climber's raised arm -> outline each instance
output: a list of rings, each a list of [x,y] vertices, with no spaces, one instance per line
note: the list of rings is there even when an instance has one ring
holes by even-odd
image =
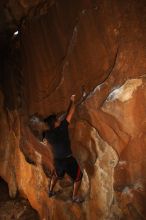
[[[70,124],[70,122],[75,111],[75,95],[72,95],[70,99],[70,103],[67,111],[66,119]]]

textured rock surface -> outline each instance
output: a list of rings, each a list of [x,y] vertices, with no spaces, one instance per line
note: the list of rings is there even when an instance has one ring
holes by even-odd
[[[3,0],[0,3],[0,9],[1,13],[0,18],[0,29],[1,31],[5,30],[16,31],[24,22],[27,18],[31,18],[33,16],[38,16],[47,12],[48,8],[55,2],[52,0],[43,1],[39,0],[5,0],[7,1]]]
[[[30,201],[31,205],[38,211],[41,219],[60,219],[61,214],[63,219],[110,219],[114,220],[118,219],[137,220],[146,218],[145,206],[146,202],[146,179],[145,175],[146,169],[145,126],[146,110],[146,81],[145,77],[146,61],[146,4],[144,0],[124,1],[110,0],[94,1],[88,0],[70,1],[44,1],[38,9],[39,1],[34,1],[36,5],[25,21],[21,27],[21,34],[16,41],[20,39],[20,48],[23,59],[18,74],[15,74],[16,67],[11,68],[11,79],[7,80],[9,75],[9,67],[3,66],[4,73],[2,86],[2,90],[5,95],[5,105],[3,101],[3,96],[1,91],[0,120],[0,174],[4,180],[8,182],[10,195],[15,196],[17,190]],[[76,93],[78,102],[83,92],[86,98],[77,108],[75,116],[70,128],[73,151],[83,170],[84,176],[81,188],[81,192],[86,201],[81,205],[72,204],[69,200],[72,186],[64,187],[71,184],[67,178],[56,187],[64,191],[54,199],[49,199],[47,195],[47,188],[48,180],[44,172],[49,176],[49,171],[53,169],[51,152],[39,141],[39,134],[29,129],[29,117],[37,114],[44,117],[53,112],[60,112],[65,111],[68,105],[69,98],[72,93]],[[28,1],[21,1],[21,5],[27,9],[33,5],[33,0],[28,6]],[[19,56],[14,57],[12,52],[8,60],[17,60]],[[23,15],[18,16],[14,12],[18,22]],[[13,88],[13,95],[9,96],[11,88]],[[13,11],[16,5],[8,1],[13,6]],[[14,54],[18,52],[15,47]],[[8,89],[5,85],[11,85]]]
[[[28,201],[23,198],[18,197],[14,199],[12,199],[9,197],[7,184],[1,179],[0,180],[0,195],[1,193],[0,202],[0,219],[2,220],[6,219],[7,220],[15,219],[16,220],[27,220],[25,219],[34,220],[38,220],[39,218],[36,211],[33,210],[30,205]]]

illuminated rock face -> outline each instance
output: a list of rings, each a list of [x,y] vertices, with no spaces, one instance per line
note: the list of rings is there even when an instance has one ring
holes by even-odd
[[[30,201],[31,205],[38,211],[41,219],[67,219],[131,219],[145,219],[146,187],[145,175],[146,171],[145,128],[146,108],[145,104],[146,90],[145,70],[146,66],[146,35],[145,14],[146,8],[145,1],[90,1],[62,1],[55,1],[43,15],[27,21],[23,24],[21,32],[21,52],[23,57],[20,87],[20,96],[22,104],[20,109],[6,109],[1,96],[0,112],[1,116],[0,143],[0,174],[8,183],[11,196],[15,196],[17,190]],[[29,127],[29,116],[35,114],[44,117],[53,112],[64,112],[67,108],[70,97],[74,92],[77,96],[77,103],[83,92],[85,96],[84,101],[77,107],[75,115],[70,127],[70,132],[73,153],[78,160],[84,173],[83,181],[81,187],[81,193],[85,198],[85,202],[79,206],[70,202],[72,186],[65,187],[69,180],[67,178],[56,186],[63,191],[54,199],[49,199],[47,195],[48,180],[44,172],[49,176],[49,171],[53,169],[52,158],[49,148],[41,144]],[[41,130],[41,125],[36,129]]]

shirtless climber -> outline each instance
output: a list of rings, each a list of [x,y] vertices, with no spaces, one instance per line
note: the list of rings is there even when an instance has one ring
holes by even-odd
[[[70,104],[65,118],[63,121],[59,120],[55,114],[53,114],[48,117],[44,119],[44,121],[47,125],[49,129],[45,132],[45,139],[51,144],[54,157],[54,163],[55,169],[51,178],[49,188],[49,197],[51,197],[55,195],[55,191],[53,191],[58,179],[62,179],[66,173],[73,181],[74,182],[73,189],[72,201],[75,202],[79,203],[83,201],[78,195],[78,193],[82,178],[83,174],[75,158],[73,157],[71,149],[71,145],[69,137],[68,126],[71,121],[73,115],[75,110],[75,95],[72,95],[70,99]]]

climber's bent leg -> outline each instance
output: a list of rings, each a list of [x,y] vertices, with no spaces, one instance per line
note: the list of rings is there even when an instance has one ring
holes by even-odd
[[[58,180],[63,178],[65,173],[63,163],[63,161],[59,159],[55,159],[54,163],[55,165],[55,171],[54,171],[50,181],[49,190],[49,197],[56,195],[56,192],[53,191],[56,184]]]
[[[49,188],[49,192],[48,193],[49,197],[51,197],[55,195],[55,192],[53,190],[58,180],[58,177],[57,176],[53,174],[51,178]]]
[[[84,200],[80,198],[79,199],[78,192],[80,187],[83,174],[80,168],[80,167],[77,162],[75,158],[71,156],[71,157],[67,159],[67,163],[66,170],[67,174],[73,179],[74,183],[73,190],[72,201],[75,202],[81,202]]]

